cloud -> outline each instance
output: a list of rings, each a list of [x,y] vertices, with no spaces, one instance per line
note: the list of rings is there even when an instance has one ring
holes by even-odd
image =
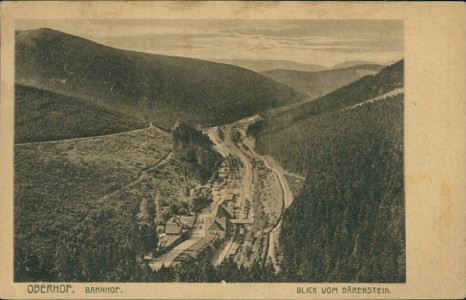
[[[384,61],[392,60],[394,56],[402,57],[404,44],[403,37],[403,22],[395,20],[27,20],[17,23],[18,29],[28,29],[40,27],[48,27],[84,37],[113,47],[145,52],[181,56],[188,56],[209,59],[240,58],[247,59],[282,59],[306,63],[336,64],[345,60],[358,60],[364,54],[365,60]]]

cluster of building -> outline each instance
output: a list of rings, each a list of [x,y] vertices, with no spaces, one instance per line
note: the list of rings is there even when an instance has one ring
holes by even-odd
[[[212,194],[214,203],[222,204],[230,214],[230,218],[238,218],[241,207],[240,199],[241,177],[239,174],[240,169],[242,166],[240,161],[229,156],[218,169],[218,175],[212,186]]]
[[[213,234],[219,236],[220,239],[225,239],[229,237],[231,233],[231,224],[232,212],[226,207],[217,203],[213,203],[210,209],[210,212],[204,216],[204,221],[202,225],[206,234]]]
[[[158,253],[164,253],[169,251],[178,245],[189,237],[192,230],[196,221],[195,216],[175,216],[166,222],[165,226],[159,226],[157,229],[159,240],[157,247]]]
[[[230,240],[231,250],[224,256],[229,257],[234,256],[242,242],[242,237],[245,231],[245,227],[252,224],[253,222],[249,215],[250,207],[250,201],[246,199],[241,199],[242,176],[241,176],[242,162],[238,159],[229,155],[222,163],[217,172],[210,181],[207,186],[212,187],[208,191],[212,196],[212,204],[195,217],[174,217],[167,221],[164,227],[160,229],[158,250],[159,254],[167,253],[178,245],[177,250],[184,249],[176,258],[174,262],[182,261],[187,256],[196,256],[209,248],[217,251],[223,240]],[[201,193],[205,190],[191,191],[191,194]],[[189,247],[183,248],[188,243]],[[182,246],[180,244],[186,241]]]

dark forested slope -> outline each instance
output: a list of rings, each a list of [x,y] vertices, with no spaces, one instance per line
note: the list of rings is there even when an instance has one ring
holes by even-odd
[[[200,131],[182,122],[177,122],[172,130],[173,142],[173,151],[177,159],[185,163],[188,167],[188,172],[192,172],[193,177],[198,180],[201,184],[205,184],[210,178],[214,169],[220,161],[221,159],[220,155],[214,150],[212,142],[208,137]]]
[[[152,121],[171,128],[178,118],[192,124],[210,125],[228,122],[246,117],[266,109],[286,104],[295,100],[296,91],[284,85],[251,71],[234,66],[187,58],[148,54],[121,50],[105,46],[79,37],[48,29],[39,29],[21,32],[16,35],[16,83],[32,86],[94,102],[141,118],[148,117]]]
[[[15,85],[15,143],[47,141],[93,136],[103,135],[131,130],[140,128],[144,128],[144,123],[134,117],[115,111],[106,109],[98,106],[91,102],[81,100],[77,98],[65,96],[36,88],[19,85]]]
[[[281,235],[281,242],[284,258],[284,271],[291,280],[315,281],[400,282],[405,280],[404,204],[403,171],[403,96],[399,95],[394,97],[346,111],[341,111],[313,119],[307,130],[306,140],[301,144],[303,167],[307,169],[304,187],[291,206],[285,213]]]
[[[301,120],[306,122],[310,117],[343,109],[390,92],[403,87],[404,78],[403,69],[403,61],[398,62],[385,68],[375,75],[369,75],[362,78],[329,94],[310,102],[305,103],[301,105],[294,105],[292,109],[270,113],[263,113],[264,119],[252,125],[249,130],[250,133],[258,138],[258,142],[259,151],[270,153],[280,159],[285,152],[275,152],[273,144],[279,147],[280,143],[274,143],[273,141],[276,137],[281,135],[282,130],[288,131],[288,137],[300,136],[306,132],[295,128]],[[290,165],[284,165],[288,168],[295,170],[297,169]]]
[[[291,206],[285,211],[280,238],[283,277],[288,281],[345,282],[405,282],[404,176],[403,165],[403,94],[400,89],[403,84],[403,64],[401,62],[385,69],[377,75],[364,78],[327,96],[321,98],[299,110],[276,116],[270,116],[252,130],[256,136],[256,147],[262,154],[272,154],[285,168],[306,175],[306,181],[300,194],[296,196]],[[400,91],[372,102],[365,102],[391,91]]]

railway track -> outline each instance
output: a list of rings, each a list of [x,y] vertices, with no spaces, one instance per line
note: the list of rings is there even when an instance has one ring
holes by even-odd
[[[275,254],[278,242],[278,234],[281,224],[284,209],[290,205],[292,201],[292,194],[284,177],[281,172],[269,164],[264,158],[259,155],[248,145],[240,140],[242,146],[238,146],[232,139],[233,130],[237,130],[236,125],[241,122],[228,125],[223,128],[224,134],[223,142],[218,136],[215,128],[211,130],[209,135],[216,145],[220,153],[228,153],[226,159],[231,171],[233,170],[242,176],[241,202],[239,216],[240,220],[244,218],[244,206],[247,199],[251,200],[253,193],[253,175],[251,161],[255,159],[263,162],[266,167],[271,170],[278,180],[283,195],[282,206],[279,217],[277,221],[268,233],[267,246],[267,254],[265,258],[270,258],[277,272],[280,268]],[[238,247],[233,246],[239,245],[238,236],[240,236],[236,234],[228,244],[228,250],[224,249],[226,253],[222,253],[222,257],[228,257],[232,255]],[[229,173],[228,180],[233,180],[233,172]],[[242,131],[241,139],[245,139],[245,133]]]

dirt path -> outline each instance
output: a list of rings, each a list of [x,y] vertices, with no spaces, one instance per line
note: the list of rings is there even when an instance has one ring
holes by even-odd
[[[150,121],[149,127],[127,131],[115,133],[104,135],[93,136],[68,139],[57,140],[51,141],[31,142],[25,143],[16,143],[15,146],[30,145],[51,144],[52,144],[77,141],[85,140],[89,140],[102,138],[122,135],[134,133],[142,132],[149,129],[154,129],[158,131],[160,133],[167,136],[170,136],[170,133],[164,131],[157,127],[153,126],[153,125]]]
[[[220,254],[214,263],[214,266],[217,266],[221,264],[224,259],[225,259],[230,252],[232,248],[234,242],[233,239],[231,240],[229,240],[222,250]]]
[[[350,110],[355,108],[360,107],[367,104],[374,103],[374,102],[382,100],[388,97],[395,96],[399,94],[404,93],[404,89],[403,88],[399,88],[397,89],[396,89],[386,93],[370,99],[343,109],[343,111]]]
[[[162,265],[166,267],[170,266],[177,257],[186,250],[188,249],[202,239],[202,238],[203,237],[199,236],[198,237],[194,237],[184,241],[174,248],[165,254],[162,255],[156,258],[151,262],[150,261],[149,266],[152,270],[156,270],[161,269]]]
[[[203,229],[196,228],[191,232],[191,236],[186,240],[181,243],[168,252],[160,256],[153,259],[148,265],[152,270],[156,270],[160,269],[163,265],[166,267],[170,266],[176,259],[177,257],[203,239],[206,238],[207,234]]]
[[[272,156],[268,155],[261,155],[261,157],[265,159],[271,167],[275,169],[280,173],[283,175],[289,176],[304,181],[305,179],[305,177],[299,174],[286,171],[281,166],[276,163]],[[248,147],[251,148],[253,147]]]
[[[142,180],[142,179],[147,173],[148,172],[165,164],[173,157],[173,152],[170,152],[164,159],[155,165],[144,171],[139,175],[137,179],[118,189],[96,200],[97,202],[101,202],[105,200],[109,197],[114,195],[121,191],[126,189],[134,185],[140,181]]]
[[[278,234],[281,226],[283,214],[285,209],[291,205],[293,199],[291,191],[286,180],[281,172],[276,168],[271,166],[267,160],[261,156],[255,153],[256,152],[247,145],[246,146],[254,157],[263,161],[266,167],[270,169],[275,175],[279,180],[283,195],[283,204],[279,219],[272,229],[269,233],[269,237],[267,253],[267,257],[271,259],[271,260],[277,273],[280,269],[280,267],[276,258],[276,249],[278,245]]]

